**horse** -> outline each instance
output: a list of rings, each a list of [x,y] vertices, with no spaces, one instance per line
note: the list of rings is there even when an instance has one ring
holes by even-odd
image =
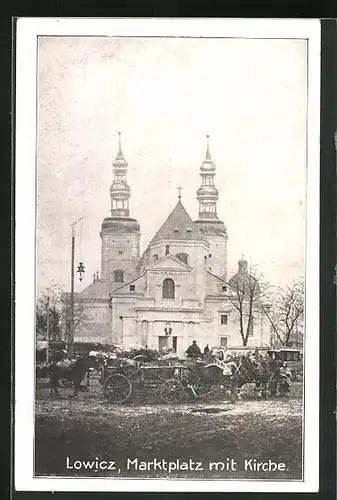
[[[270,389],[270,381],[273,373],[272,372],[268,360],[262,357],[257,359],[253,358],[249,354],[246,356],[243,355],[242,360],[242,365],[241,370],[245,371],[246,383],[252,382],[255,383],[255,388],[258,396],[266,398]]]
[[[58,363],[53,363],[49,368],[50,385],[55,395],[59,395],[58,391],[59,381],[62,379],[66,380],[70,382],[74,385],[74,398],[80,390],[80,386],[85,376],[91,368],[99,368],[99,362],[97,358],[92,356],[87,356],[78,358],[75,362],[68,367],[58,366]]]
[[[195,397],[202,397],[207,395],[218,389],[226,389],[226,393],[230,393],[230,401],[235,402],[237,398],[237,393],[232,374],[232,369],[221,362],[204,356],[197,358],[189,358],[181,363],[184,368],[184,374],[183,383],[190,387]]]
[[[279,364],[272,361],[268,358],[260,357],[257,359],[249,355],[242,355],[233,374],[239,394],[243,385],[247,383],[254,383],[257,394],[260,397],[266,398],[269,393],[273,395],[281,394],[282,395],[287,392],[286,381],[279,373],[280,368]]]

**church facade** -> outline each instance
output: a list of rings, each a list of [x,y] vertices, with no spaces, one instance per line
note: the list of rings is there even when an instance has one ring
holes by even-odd
[[[133,347],[147,347],[161,351],[171,348],[181,356],[195,339],[202,350],[206,346],[243,346],[240,333],[238,313],[230,285],[248,277],[247,263],[243,258],[239,262],[238,274],[231,278],[227,277],[227,254],[228,236],[225,224],[218,218],[217,207],[219,193],[215,185],[216,166],[211,157],[207,138],[206,156],[200,168],[201,185],[197,192],[199,207],[198,219],[193,221],[182,204],[180,193],[176,205],[153,237],[145,251],[140,256],[140,242],[141,232],[139,222],[130,216],[129,203],[131,192],[127,182],[128,164],[123,154],[119,134],[119,147],[113,166],[113,181],[110,188],[111,215],[103,220],[101,228],[101,275],[94,275],[93,283],[75,296],[75,302],[81,304],[85,316],[76,329],[74,342],[93,342],[119,345],[127,349]],[[269,343],[270,328],[262,306],[258,307],[256,301],[249,333],[248,346],[264,346]]]

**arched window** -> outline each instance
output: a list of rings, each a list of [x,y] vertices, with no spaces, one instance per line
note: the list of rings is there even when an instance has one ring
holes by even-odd
[[[175,285],[174,281],[170,278],[165,278],[167,279],[164,279],[162,287],[162,298],[165,299],[174,299],[175,297]]]
[[[183,253],[180,253],[176,254],[176,257],[182,262],[186,264],[188,264],[188,254]]]
[[[117,282],[124,282],[124,271],[120,270],[115,270],[113,273],[114,281]]]
[[[159,257],[158,258],[158,254],[154,254],[153,257],[153,261],[154,263],[157,262]]]

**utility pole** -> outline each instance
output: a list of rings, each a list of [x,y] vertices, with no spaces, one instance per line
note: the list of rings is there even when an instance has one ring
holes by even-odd
[[[50,298],[48,294],[47,301],[47,308],[46,306],[47,311],[46,330],[47,337],[47,341],[46,360],[47,364],[49,364],[49,355],[50,331],[50,317],[49,313],[50,307]]]
[[[76,233],[75,232],[76,224],[85,217],[81,217],[81,218],[74,222],[71,226],[72,235],[71,254],[71,283],[70,306],[70,327],[68,347],[68,351],[69,357],[73,356],[74,332],[74,287],[75,265],[75,237]]]

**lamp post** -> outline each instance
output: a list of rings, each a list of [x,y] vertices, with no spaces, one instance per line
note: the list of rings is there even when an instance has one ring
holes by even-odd
[[[70,358],[73,354],[74,332],[74,287],[75,265],[75,234],[76,236],[75,230],[77,223],[81,221],[85,217],[81,217],[73,223],[71,225],[72,236],[71,253],[71,283],[70,306],[70,332],[68,346],[68,352]]]

